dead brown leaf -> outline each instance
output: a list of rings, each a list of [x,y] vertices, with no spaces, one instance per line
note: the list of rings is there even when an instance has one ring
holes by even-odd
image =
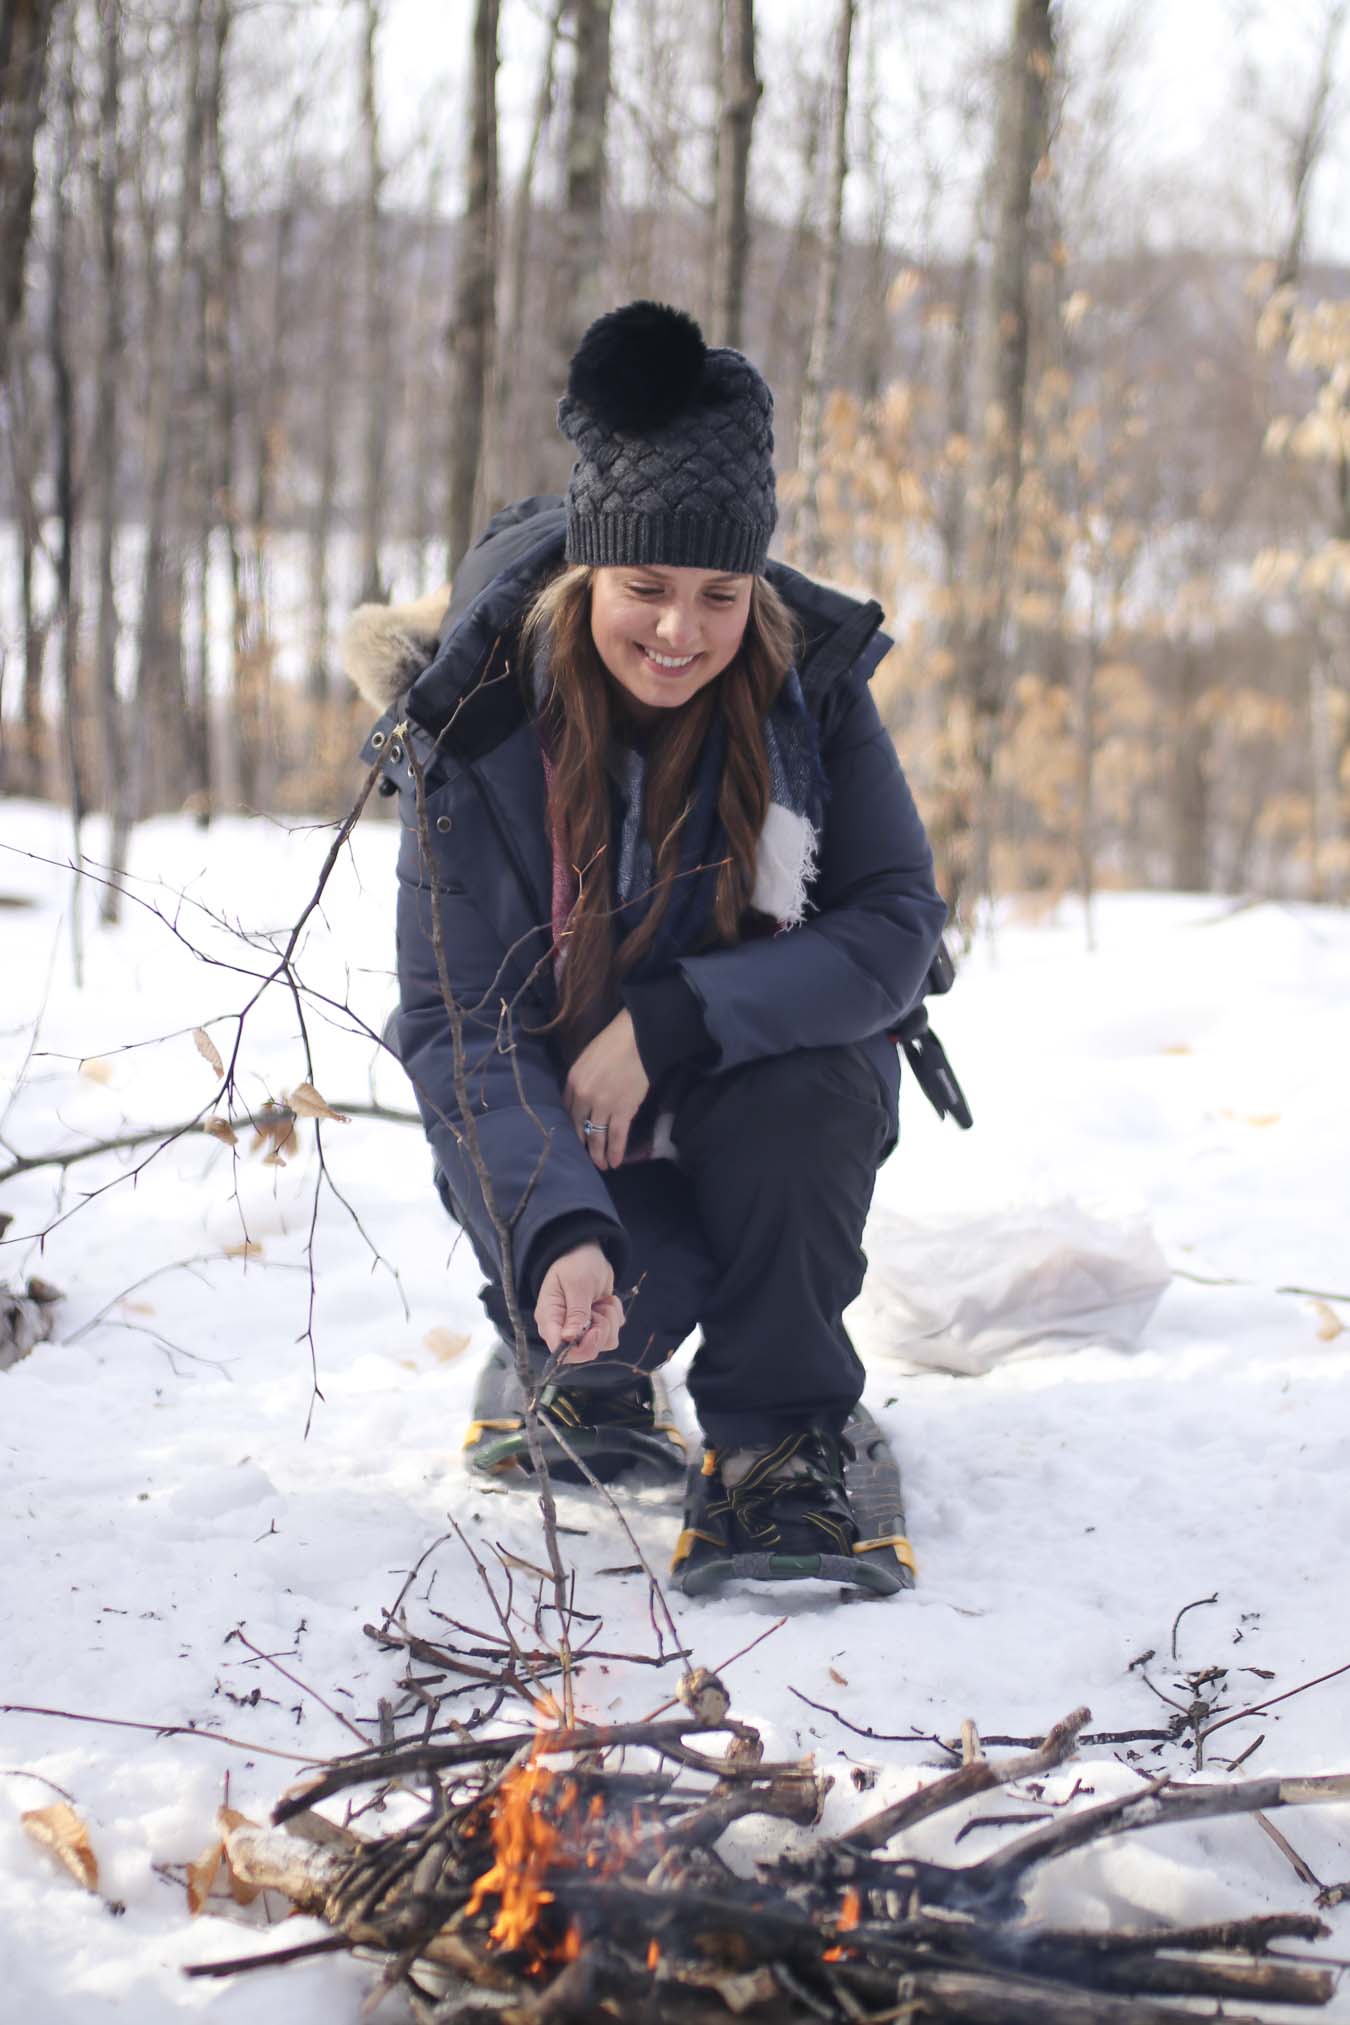
[[[257,1897],[262,1887],[246,1883],[238,1877],[229,1863],[228,1847],[223,1845],[230,1893],[235,1902],[242,1906],[251,1905]],[[258,1825],[241,1813],[227,1806],[222,1806],[217,1812],[217,1821],[223,1836],[233,1829],[243,1827],[252,1828]]]
[[[94,1058],[88,1058],[80,1062],[79,1069],[80,1075],[98,1084],[105,1085],[111,1082],[113,1073],[112,1066],[106,1061]]]
[[[21,1820],[29,1835],[41,1846],[49,1850],[84,1889],[97,1893],[99,1881],[98,1865],[90,1843],[87,1826],[67,1802],[58,1802],[50,1806],[22,1813]]]
[[[291,1091],[286,1101],[293,1112],[298,1116],[321,1119],[333,1122],[350,1122],[348,1116],[333,1109],[311,1083],[303,1082]]]
[[[245,1240],[226,1248],[224,1256],[233,1259],[245,1259],[262,1255],[264,1249],[261,1242],[254,1240]]]
[[[205,1908],[224,1864],[226,1884],[235,1903],[244,1906],[253,1903],[262,1888],[246,1883],[236,1875],[230,1863],[226,1837],[231,1829],[258,1825],[235,1810],[223,1805],[216,1815],[221,1838],[209,1845],[197,1861],[187,1866],[187,1893],[189,1913],[196,1918]]]
[[[225,1072],[222,1059],[211,1038],[203,1028],[198,1027],[193,1030],[193,1038],[198,1052],[214,1071],[216,1075],[223,1078]]]
[[[208,1846],[197,1861],[187,1866],[186,1883],[189,1914],[194,1918],[200,1915],[209,1900],[224,1854],[224,1843],[218,1840]]]
[[[428,1331],[423,1338],[423,1345],[441,1362],[449,1362],[459,1357],[469,1346],[471,1339],[469,1334],[450,1330],[442,1326],[437,1326]]]
[[[238,1136],[230,1122],[222,1117],[213,1117],[203,1122],[201,1129],[205,1134],[212,1137],[229,1146],[235,1146],[238,1142]]]
[[[832,1667],[828,1669],[830,1679],[840,1686],[848,1686],[847,1678]]]
[[[1313,1312],[1319,1320],[1317,1335],[1319,1341],[1328,1342],[1335,1340],[1341,1334],[1346,1332],[1347,1325],[1327,1301],[1315,1298],[1311,1303]]]

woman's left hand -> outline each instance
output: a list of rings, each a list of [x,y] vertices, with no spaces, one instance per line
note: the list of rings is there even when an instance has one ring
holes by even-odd
[[[632,1122],[651,1085],[639,1057],[632,1017],[625,1009],[586,1046],[572,1066],[564,1091],[568,1112],[596,1167],[616,1170],[622,1163]],[[588,1134],[582,1129],[588,1121],[595,1128]]]

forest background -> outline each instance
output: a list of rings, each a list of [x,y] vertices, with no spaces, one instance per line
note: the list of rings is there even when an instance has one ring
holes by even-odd
[[[365,711],[343,682],[335,642],[357,599],[413,596],[442,580],[496,505],[565,483],[568,455],[551,417],[572,348],[592,315],[638,294],[681,303],[760,362],[777,393],[783,558],[881,599],[897,642],[874,684],[933,835],[943,886],[967,924],[981,894],[1156,887],[1344,900],[1349,889],[1350,290],[1337,236],[1348,0],[1204,8],[1224,41],[1221,75],[1169,11],[1069,0],[530,0],[0,0],[0,788],[69,805],[79,857],[85,816],[105,811],[113,867],[124,864],[134,824],[157,811],[334,815],[353,800]],[[1185,149],[1159,150],[1148,93],[1210,110]],[[106,915],[120,906],[116,877],[98,887]]]

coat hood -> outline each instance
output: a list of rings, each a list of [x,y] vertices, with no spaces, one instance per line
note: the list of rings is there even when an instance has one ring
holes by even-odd
[[[433,656],[451,600],[452,588],[448,583],[410,603],[395,605],[372,603],[360,605],[350,616],[338,643],[339,663],[360,694],[380,714],[391,708],[408,689]]]

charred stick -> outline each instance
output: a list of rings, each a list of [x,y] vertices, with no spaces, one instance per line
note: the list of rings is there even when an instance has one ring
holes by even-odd
[[[1328,2004],[1336,1989],[1335,1970],[1275,1961],[1228,1961],[1218,1957],[1169,1959],[1166,1955],[1150,1954],[1098,1959],[1090,1963],[1049,1956],[1038,1946],[1030,1960],[1041,1972],[1082,1985],[1122,1994],[1137,1993],[1225,1999],[1240,1997],[1281,2004],[1317,2006]],[[1165,1948],[1166,1934],[1158,1937]]]
[[[761,1787],[744,1785],[727,1787],[712,1794],[703,1804],[673,1823],[654,1829],[638,1841],[631,1855],[638,1868],[673,1848],[711,1847],[734,1821],[753,1815],[783,1819],[806,1826],[818,1820],[824,1796],[819,1778],[804,1765],[793,1778],[779,1777]]]
[[[1080,1707],[1052,1728],[1037,1749],[1024,1756],[996,1765],[984,1757],[965,1764],[872,1816],[832,1841],[867,1850],[879,1849],[897,1833],[981,1792],[1041,1773],[1062,1763],[1072,1754],[1080,1731],[1090,1718],[1090,1710]]]
[[[1179,1788],[1161,1780],[1142,1790],[1059,1819],[978,1863],[965,1874],[972,1891],[972,1903],[982,1898],[997,1901],[1013,1894],[1022,1876],[1041,1862],[1100,1838],[1158,1825],[1186,1822],[1289,1805],[1317,1804],[1350,1799],[1350,1774],[1285,1779],[1277,1777],[1241,1782],[1232,1786],[1202,1785]]]
[[[1050,1929],[1041,1931],[1037,1942],[1049,1948],[1067,1946],[1099,1954],[1150,1952],[1165,1948],[1168,1952],[1225,1950],[1258,1954],[1265,1952],[1273,1941],[1281,1939],[1317,1940],[1329,1937],[1331,1928],[1314,1914],[1292,1913],[1263,1915],[1171,1929],[1120,1930],[1097,1933]]]
[[[902,1979],[899,1995],[917,2006],[919,2017],[954,2021],[954,2025],[1195,2025],[1195,2011],[1132,1997],[1069,1990],[1052,1982],[1028,1976],[984,1975],[967,1971],[921,1971]],[[1225,2025],[1263,2025],[1259,2017],[1225,2013]]]
[[[187,1978],[221,1978],[260,1969],[281,1966],[310,1957],[337,1952],[349,1952],[354,1944],[343,1934],[335,1934],[285,1948],[224,1960],[185,1965],[183,1972]]]
[[[741,1767],[682,1748],[685,1736],[727,1733],[738,1736],[755,1734],[747,1726],[725,1718],[709,1725],[692,1716],[661,1723],[641,1722],[539,1732],[538,1738],[522,1738],[519,1734],[385,1752],[378,1749],[336,1760],[318,1779],[291,1790],[273,1810],[273,1822],[280,1825],[291,1816],[355,1785],[410,1776],[420,1773],[508,1759],[526,1743],[535,1743],[542,1757],[569,1752],[591,1752],[617,1745],[639,1745],[693,1764],[695,1768],[722,1777],[764,1777],[797,1769],[791,1765]]]

